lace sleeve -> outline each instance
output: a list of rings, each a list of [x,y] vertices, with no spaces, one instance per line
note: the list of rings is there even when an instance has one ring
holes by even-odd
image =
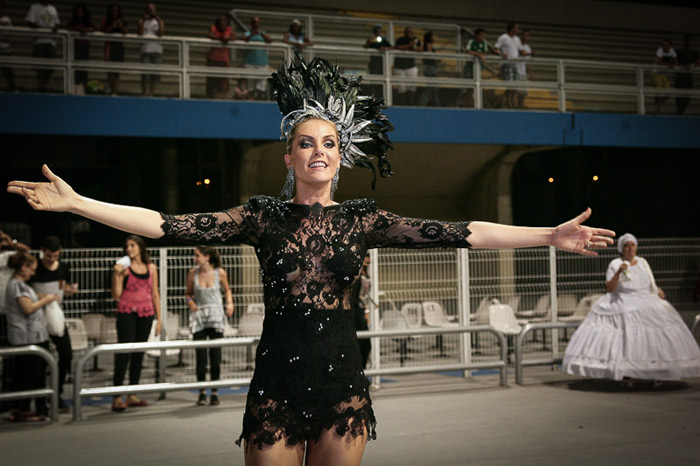
[[[256,207],[257,203],[252,198],[247,204],[224,211],[209,213],[199,213],[176,215],[161,214],[163,221],[160,228],[164,231],[163,239],[191,241],[203,244],[244,244],[255,245],[261,232],[259,211]]]
[[[364,217],[365,231],[367,235],[369,248],[397,247],[402,248],[433,248],[438,247],[468,248],[472,247],[467,239],[471,232],[468,227],[470,222],[448,222],[402,217],[384,210],[378,209],[372,200],[373,208],[368,208],[368,214]]]

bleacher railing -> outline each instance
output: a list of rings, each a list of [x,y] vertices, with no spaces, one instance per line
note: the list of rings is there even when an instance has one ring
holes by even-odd
[[[558,325],[567,322],[584,298],[604,293],[605,269],[618,252],[613,248],[603,249],[598,257],[584,257],[546,247],[499,251],[493,250],[439,249],[425,250],[385,249],[371,251],[371,282],[370,332],[362,335],[371,338],[372,348],[367,375],[385,375],[426,371],[452,372],[468,376],[488,368],[499,368],[504,348],[499,335],[482,329],[489,326],[488,306],[494,298],[510,305],[517,314],[531,324],[552,324],[537,327],[521,343],[521,360],[526,367],[528,361],[559,360],[564,353],[568,334],[561,329],[576,325]],[[151,257],[159,270],[161,307],[165,319],[163,337],[169,344],[184,348],[177,359],[169,355],[171,365],[166,367],[167,357],[161,356],[159,367],[152,367],[153,355],[146,358],[143,380],[154,377],[159,384],[167,373],[168,384],[194,383],[196,377],[189,322],[190,312],[185,303],[186,274],[194,266],[192,247],[148,248]],[[246,246],[222,246],[218,248],[233,292],[235,311],[229,322],[233,345],[222,345],[222,379],[245,379],[251,376],[254,362],[250,351],[245,351],[251,334],[242,332],[236,335],[243,317],[263,302],[260,270],[253,248]],[[698,312],[698,304],[693,301],[693,292],[698,282],[697,265],[700,261],[700,238],[640,239],[639,252],[651,265],[658,284],[689,323]],[[109,292],[114,262],[124,254],[119,248],[106,249],[64,249],[61,258],[71,269],[71,280],[80,284],[78,293],[62,302],[67,318],[80,318],[93,313],[113,318],[115,304]],[[102,360],[103,372],[95,371],[83,362],[80,379],[84,389],[111,386],[111,361]],[[399,311],[411,322],[402,337],[387,333],[386,311]],[[429,322],[425,313],[428,306],[439,311],[452,324],[441,326]],[[100,335],[88,335],[94,349],[102,342]],[[410,307],[422,309],[416,315],[407,314]],[[379,384],[382,378],[374,377],[372,383]]]
[[[655,65],[543,58],[504,60],[495,56],[486,58],[485,65],[473,56],[450,52],[430,53],[389,50],[383,52],[362,48],[362,44],[352,45],[315,45],[304,49],[303,53],[308,58],[319,55],[336,63],[348,74],[361,74],[371,93],[383,96],[388,105],[459,107],[478,109],[506,108],[509,104],[508,93],[521,95],[524,102],[520,108],[558,112],[589,111],[644,114],[670,111],[671,104],[661,108],[669,98],[692,99],[685,114],[700,115],[700,89],[692,89],[700,87],[700,70],[660,69]],[[84,89],[75,86],[74,71],[90,72],[95,82],[107,82],[106,73],[125,73],[127,78],[122,86],[131,95],[139,95],[137,80],[130,75],[155,74],[164,77],[157,95],[185,99],[207,98],[205,80],[209,78],[227,78],[239,80],[265,80],[272,70],[288,62],[295,55],[292,46],[278,42],[269,43],[232,41],[225,45],[212,39],[170,36],[154,39],[131,34],[121,35],[97,33],[82,35],[67,31],[55,32],[18,27],[0,28],[0,34],[9,38],[12,45],[12,55],[0,55],[0,67],[15,69],[21,90],[32,91],[34,85],[33,70],[48,69],[61,72],[60,88],[55,86],[58,79],[54,78],[50,92],[69,94],[84,93]],[[99,60],[76,60],[73,45],[77,38],[99,45],[108,42],[124,42],[127,48],[127,61],[118,63]],[[398,58],[413,59],[420,70],[428,59],[437,65],[437,76],[397,76],[393,74],[394,62]],[[139,63],[137,46],[149,41],[156,41],[164,45],[163,64]],[[58,58],[31,58],[31,39],[37,37],[53,38],[57,44]],[[206,53],[212,47],[230,49],[231,67],[206,67]],[[245,67],[246,53],[254,50],[267,52],[269,59],[269,68],[257,69]],[[500,79],[506,67],[520,67],[522,71],[517,80]],[[369,74],[368,62],[372,56],[382,59],[382,73]],[[672,87],[680,75],[690,75],[690,87]],[[415,93],[409,99],[402,94],[404,86]],[[266,95],[259,98],[271,99],[269,88]]]

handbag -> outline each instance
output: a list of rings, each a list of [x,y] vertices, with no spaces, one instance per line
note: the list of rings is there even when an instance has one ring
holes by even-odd
[[[63,337],[65,332],[65,316],[57,301],[53,301],[44,306],[47,325],[48,334],[59,337]]]

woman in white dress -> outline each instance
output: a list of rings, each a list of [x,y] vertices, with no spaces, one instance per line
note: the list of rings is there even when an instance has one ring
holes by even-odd
[[[689,377],[700,377],[700,350],[697,343],[678,313],[669,302],[665,301],[665,294],[656,284],[650,266],[644,258],[637,256],[637,238],[628,233],[619,238],[618,247],[621,257],[611,261],[606,271],[606,294],[597,301],[570,341],[563,362],[563,370],[569,374],[618,380],[625,378],[660,381],[665,380],[678,380]]]

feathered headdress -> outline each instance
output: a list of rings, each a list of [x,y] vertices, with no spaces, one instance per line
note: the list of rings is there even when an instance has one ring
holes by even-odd
[[[279,108],[284,116],[280,126],[282,140],[288,140],[295,126],[303,121],[313,118],[323,119],[334,124],[340,137],[339,146],[342,166],[350,168],[356,165],[369,169],[373,175],[372,186],[374,190],[376,182],[376,169],[372,160],[373,156],[377,158],[377,167],[382,177],[392,176],[391,166],[386,156],[386,152],[393,147],[386,134],[394,129],[382,111],[384,107],[382,99],[361,95],[360,76],[343,77],[340,73],[338,67],[317,56],[308,65],[299,54],[288,68],[282,67],[269,78],[273,87]]]

